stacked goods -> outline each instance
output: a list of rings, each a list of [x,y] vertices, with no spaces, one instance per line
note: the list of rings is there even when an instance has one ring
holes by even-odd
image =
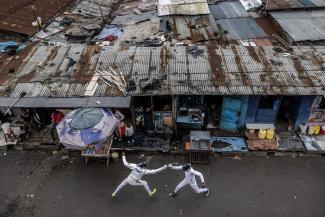
[[[247,145],[249,150],[256,151],[263,151],[278,150],[278,146],[277,142],[275,138],[275,130],[270,128],[268,129],[260,129],[256,132],[252,130],[246,131],[246,133],[245,133],[248,139],[247,141],[246,139]]]

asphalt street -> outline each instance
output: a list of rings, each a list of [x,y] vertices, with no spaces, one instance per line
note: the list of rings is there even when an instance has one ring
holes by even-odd
[[[149,183],[151,188],[157,187],[157,194],[150,198],[142,187],[127,186],[120,191],[116,198],[112,198],[111,194],[118,184],[129,174],[130,170],[123,166],[122,161],[112,162],[107,168],[104,162],[91,162],[86,167],[84,159],[80,158],[78,154],[69,155],[68,159],[65,155],[40,152],[7,151],[0,153],[0,217],[30,217],[124,217],[128,216],[137,217],[163,217],[167,216],[206,217],[224,216],[239,217],[325,217],[325,157],[273,157],[269,158],[249,156],[238,159],[217,156],[213,158],[212,163],[207,165],[194,165],[194,168],[203,173],[211,192],[209,197],[196,194],[189,186],[182,189],[177,197],[169,199],[168,194],[185,177],[182,171],[166,170],[158,174],[144,177]],[[149,168],[156,168],[162,165],[175,162],[182,163],[183,158],[165,155],[153,155]],[[127,154],[128,162],[140,162],[140,154]]]

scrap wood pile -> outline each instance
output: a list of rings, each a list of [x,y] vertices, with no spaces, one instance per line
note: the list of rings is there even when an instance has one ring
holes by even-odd
[[[278,150],[278,145],[277,147],[276,141],[272,140],[246,140],[248,147],[249,150],[256,151],[272,151]]]
[[[116,71],[111,67],[109,66],[107,70],[102,71],[98,70],[96,70],[96,73],[103,82],[109,86],[115,85],[126,97],[127,94],[127,90],[126,92],[127,85],[125,80],[124,77],[120,71]]]

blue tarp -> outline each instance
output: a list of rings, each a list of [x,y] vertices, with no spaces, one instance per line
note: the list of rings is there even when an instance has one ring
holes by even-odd
[[[226,147],[216,148],[212,146],[212,151],[215,152],[248,152],[248,149],[246,143],[244,139],[239,137],[212,137],[211,139],[212,145],[214,141],[217,141],[223,143],[229,144],[230,145]]]
[[[72,148],[79,149],[89,144],[97,142],[106,139],[113,134],[114,131],[117,124],[117,120],[110,110],[106,109],[96,108],[90,108],[84,109],[74,110],[67,114],[64,118],[58,125],[56,128],[59,136],[60,142],[67,147]],[[71,127],[70,124],[75,118],[77,119],[75,124],[77,127],[82,129],[80,130]],[[99,123],[96,119],[100,118]],[[82,124],[82,121],[85,121],[85,124]],[[102,112],[100,116],[98,112]],[[92,117],[93,114],[96,117]],[[90,127],[88,128],[84,129],[85,127]]]
[[[5,49],[10,46],[15,46],[18,44],[14,41],[10,41],[6,42],[0,42],[0,51],[1,53],[4,52]]]
[[[0,53],[6,52],[5,51],[5,49],[10,46],[16,46],[18,45],[17,42],[13,41],[8,41],[6,42],[0,42]],[[17,50],[18,51],[26,47],[26,45],[20,45]]]

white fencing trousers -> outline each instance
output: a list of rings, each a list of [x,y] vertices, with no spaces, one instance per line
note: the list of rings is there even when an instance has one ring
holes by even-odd
[[[114,192],[114,194],[115,194],[126,185],[128,184],[134,186],[143,186],[150,196],[151,192],[151,191],[146,181],[142,180],[138,180],[127,177],[127,178],[122,181],[119,185]]]
[[[176,193],[182,188],[187,185],[187,184],[191,186],[193,190],[197,193],[202,193],[207,191],[209,189],[205,188],[199,188],[196,182],[189,183],[186,179],[186,178],[182,180],[176,187],[174,191]]]

